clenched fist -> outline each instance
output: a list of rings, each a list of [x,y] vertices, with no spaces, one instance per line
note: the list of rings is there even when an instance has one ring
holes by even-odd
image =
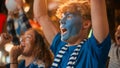
[[[2,33],[0,36],[0,46],[2,46],[6,44],[7,43],[11,42],[12,40],[12,36],[10,34],[6,33]]]
[[[17,63],[17,59],[19,55],[20,56],[21,55],[23,51],[23,47],[21,46],[13,46],[10,52],[10,62],[13,63]]]

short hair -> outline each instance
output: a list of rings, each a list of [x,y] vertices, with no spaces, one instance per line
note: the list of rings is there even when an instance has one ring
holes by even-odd
[[[60,6],[59,7],[56,12],[56,16],[60,19],[61,19],[63,13],[69,12],[72,13],[76,13],[80,14],[83,18],[84,19],[86,20],[87,19],[91,20],[90,10],[90,6],[89,2],[85,1],[68,1],[68,2]]]

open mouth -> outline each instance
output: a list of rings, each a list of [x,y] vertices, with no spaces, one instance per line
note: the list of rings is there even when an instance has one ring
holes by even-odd
[[[118,35],[117,40],[120,40],[120,36],[119,37]]]
[[[63,28],[61,30],[61,34],[65,34],[67,31],[67,29]]]

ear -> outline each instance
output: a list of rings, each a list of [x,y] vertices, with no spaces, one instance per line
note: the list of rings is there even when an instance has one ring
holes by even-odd
[[[84,29],[92,27],[91,26],[91,21],[89,20],[87,20],[83,22],[83,27]]]

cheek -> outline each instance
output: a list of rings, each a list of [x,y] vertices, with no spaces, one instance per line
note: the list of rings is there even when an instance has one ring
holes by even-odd
[[[82,22],[81,18],[77,17],[75,18],[74,19],[74,25],[79,26],[81,26]]]
[[[71,29],[74,24],[74,21],[72,20],[67,20],[65,26],[65,27],[70,29],[70,27]]]
[[[74,18],[70,20],[67,20],[66,23],[70,26],[72,26],[81,27],[82,23],[82,22],[81,18],[77,17]]]
[[[26,43],[32,43],[34,41],[31,37],[30,39],[26,39]]]
[[[82,25],[81,21],[77,19],[75,19],[70,23],[69,24],[69,28],[76,30],[74,31],[79,31],[81,29]]]
[[[28,46],[33,45],[33,41],[29,40],[26,40],[25,42],[25,46],[26,45]]]
[[[24,50],[29,51],[33,49],[33,44],[30,42],[26,42],[26,49]]]
[[[82,28],[82,24],[81,20],[79,20],[77,19],[74,23],[76,30],[80,30]]]
[[[26,40],[26,43],[30,43],[30,41],[28,40]]]

